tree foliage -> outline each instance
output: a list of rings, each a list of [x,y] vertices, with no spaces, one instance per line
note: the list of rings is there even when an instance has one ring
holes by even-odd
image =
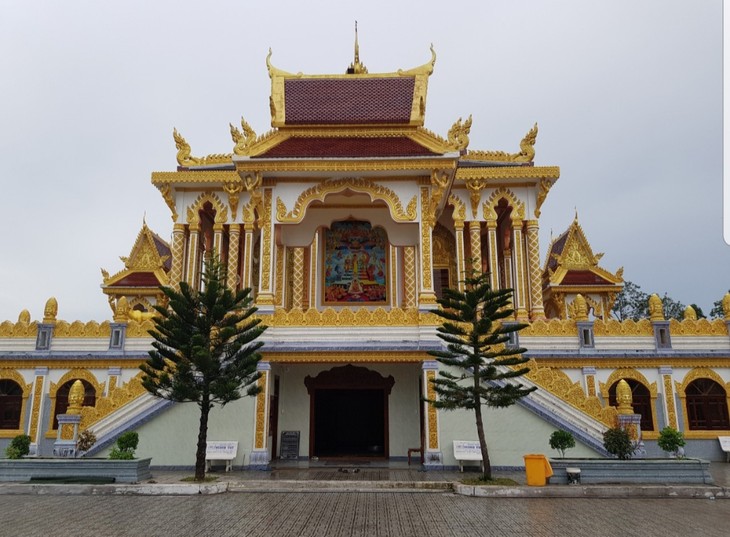
[[[526,374],[530,369],[526,367],[514,367],[525,363],[529,360],[522,355],[526,349],[507,345],[511,334],[525,328],[524,324],[500,322],[511,317],[514,311],[510,309],[512,289],[492,290],[489,284],[489,274],[484,273],[465,278],[463,292],[457,289],[444,289],[442,298],[437,301],[442,308],[434,312],[445,320],[438,329],[438,337],[446,343],[446,349],[428,352],[447,368],[439,371],[439,376],[431,381],[439,399],[429,401],[434,407],[447,410],[469,409],[474,411],[484,468],[483,480],[491,480],[491,466],[483,428],[482,405],[493,407],[508,407],[537,388],[527,388],[510,380]]]
[[[149,332],[154,339],[148,360],[140,366],[143,372],[142,384],[152,395],[177,402],[196,402],[200,409],[200,422],[196,455],[195,480],[203,480],[205,476],[205,455],[209,412],[214,404],[224,405],[245,395],[256,395],[260,390],[256,383],[260,376],[256,366],[261,357],[257,351],[264,343],[257,340],[266,328],[259,321],[251,316],[255,313],[249,288],[235,293],[225,285],[225,267],[212,255],[207,257],[200,290],[193,288],[185,282],[179,282],[179,291],[169,287],[161,287],[169,302],[168,307],[155,306],[158,316],[153,318],[155,329]]]
[[[555,430],[551,435],[549,439],[549,444],[551,448],[557,450],[560,454],[561,458],[565,458],[565,452],[567,449],[574,448],[576,444],[573,435],[569,431],[559,430]]]
[[[708,315],[712,319],[720,318],[720,319],[724,318],[724,311],[722,305],[722,298],[713,303],[713,307]],[[730,289],[728,291],[730,294]]]
[[[643,291],[640,286],[630,281],[626,280],[622,290],[618,293],[611,311],[612,315],[619,321],[629,320],[630,319],[636,321],[649,317],[648,302],[650,294]],[[673,299],[665,292],[661,298],[663,305],[664,316],[666,320],[673,319],[682,320],[684,315],[685,305],[679,301]],[[702,310],[695,309],[699,317]]]

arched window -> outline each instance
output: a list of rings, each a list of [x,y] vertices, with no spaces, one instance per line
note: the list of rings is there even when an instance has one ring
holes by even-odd
[[[61,414],[65,414],[69,405],[68,398],[70,390],[76,379],[72,379],[61,386],[56,393],[56,402],[54,416],[53,428],[58,430],[58,423],[57,416]],[[85,395],[83,403],[83,406],[95,406],[96,393],[94,388],[90,383],[85,380],[81,379],[85,390]]]
[[[640,424],[642,431],[654,431],[651,397],[650,392],[648,388],[640,382],[633,379],[625,379],[632,391],[632,405],[634,413],[642,415]],[[617,406],[616,395],[617,380],[609,389],[609,405],[613,406]]]
[[[690,382],[685,391],[689,430],[730,430],[730,421],[728,413],[727,396],[725,389],[719,383],[707,378],[701,378]]]
[[[0,429],[11,430],[19,430],[22,405],[22,388],[13,380],[4,379],[0,381]]]

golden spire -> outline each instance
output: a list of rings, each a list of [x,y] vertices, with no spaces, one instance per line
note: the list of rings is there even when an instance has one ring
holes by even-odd
[[[368,72],[367,68],[360,62],[359,53],[359,47],[357,27],[357,21],[355,21],[355,35],[354,56],[354,60],[347,70],[347,74],[367,74]]]

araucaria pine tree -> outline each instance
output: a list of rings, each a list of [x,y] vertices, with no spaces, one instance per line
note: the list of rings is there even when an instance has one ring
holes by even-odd
[[[266,328],[258,319],[252,317],[256,310],[252,305],[250,288],[233,293],[225,284],[225,268],[214,255],[209,255],[206,261],[200,290],[193,288],[185,282],[179,282],[179,291],[169,287],[161,287],[169,302],[167,307],[156,306],[157,316],[153,318],[155,327],[150,333],[154,339],[148,360],[139,367],[144,373],[141,383],[152,395],[177,402],[196,402],[200,409],[200,416],[196,455],[195,480],[202,481],[205,477],[205,457],[209,412],[215,404],[224,405],[245,395],[253,396],[259,393],[257,364],[261,358],[258,351],[264,343],[257,340]]]
[[[512,289],[491,290],[489,282],[489,274],[483,273],[464,278],[464,292],[457,289],[444,289],[442,298],[437,301],[442,308],[434,312],[445,320],[438,329],[438,335],[446,344],[446,349],[428,352],[446,367],[431,381],[439,398],[428,401],[437,408],[446,410],[469,409],[474,411],[478,438],[480,443],[484,469],[483,480],[491,480],[492,476],[490,459],[484,432],[483,405],[490,407],[508,407],[537,388],[527,388],[512,380],[525,374],[530,370],[526,367],[513,368],[529,361],[522,355],[527,349],[507,345],[511,334],[525,328],[524,324],[500,322],[513,316],[511,305]]]

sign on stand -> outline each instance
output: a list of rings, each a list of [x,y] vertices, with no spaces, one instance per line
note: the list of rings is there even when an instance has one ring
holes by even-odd
[[[299,454],[300,431],[282,431],[281,435],[280,450],[280,459],[285,460],[298,460]]]

